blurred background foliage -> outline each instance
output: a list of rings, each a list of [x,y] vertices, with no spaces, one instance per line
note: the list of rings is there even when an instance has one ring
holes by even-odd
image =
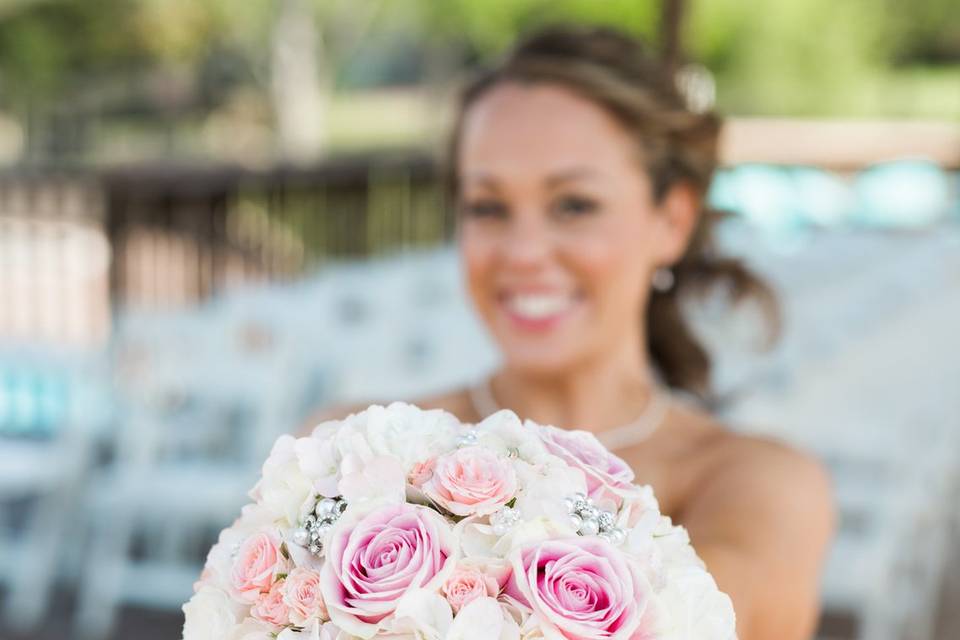
[[[520,33],[546,23],[565,21],[613,24],[644,36],[656,47],[661,3],[637,0],[243,0],[0,0],[0,158],[7,164],[29,161],[122,161],[147,157],[226,158],[264,165],[279,157],[310,160],[321,151],[430,144],[442,129],[450,88],[466,68],[500,54]],[[718,107],[730,115],[960,119],[960,4],[954,0],[769,0],[762,4],[733,0],[690,0],[684,3],[683,59],[704,64],[716,79]]]

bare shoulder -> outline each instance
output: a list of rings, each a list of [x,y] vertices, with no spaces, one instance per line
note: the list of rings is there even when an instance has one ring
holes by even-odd
[[[702,493],[736,488],[738,493],[768,492],[774,494],[805,492],[820,498],[829,506],[832,492],[829,473],[815,457],[776,439],[738,433],[709,414],[684,405],[677,410],[677,423],[682,424],[687,444],[679,452],[696,459],[696,493]]]
[[[815,539],[826,542],[832,533],[835,519],[835,509],[831,477],[824,465],[811,455],[776,439],[740,434],[713,420],[703,439],[700,469],[695,487],[687,503],[687,510],[690,516],[728,525],[736,521],[746,526],[753,526],[756,534],[800,527]]]
[[[469,399],[469,395],[466,389],[459,389],[452,391],[409,401],[422,409],[441,409],[453,414],[462,420],[470,421],[475,418]],[[323,422],[333,420],[341,420],[352,414],[359,413],[373,404],[390,404],[387,402],[374,400],[366,403],[348,403],[328,406],[321,409],[311,415],[298,431],[302,435],[308,435],[315,426]]]
[[[822,503],[825,508],[830,508],[832,501],[832,491],[830,475],[824,465],[812,455],[775,439],[735,433],[725,429],[712,445],[711,464],[706,468],[704,480],[711,483],[749,489],[748,493],[755,495],[759,493],[794,499],[804,496]]]
[[[689,493],[681,517],[698,551],[724,591],[730,595],[736,605],[740,638],[810,638],[817,619],[820,574],[835,527],[835,510],[830,477],[824,466],[810,455],[776,440],[734,433],[718,424],[710,427],[702,440],[698,478]]]

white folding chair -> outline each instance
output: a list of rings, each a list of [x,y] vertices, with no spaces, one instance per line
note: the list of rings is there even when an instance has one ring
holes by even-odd
[[[211,536],[234,520],[278,431],[289,430],[286,397],[297,395],[298,372],[289,369],[282,341],[260,343],[258,337],[246,335],[241,317],[201,309],[180,317],[141,318],[144,327],[121,326],[116,358],[122,361],[124,349],[131,350],[137,375],[123,378],[119,387],[125,401],[115,463],[98,476],[89,490],[86,525],[91,544],[79,589],[76,631],[80,638],[105,638],[113,624],[119,607],[124,604],[174,609],[187,599],[202,565],[202,547],[209,545]]]
[[[30,394],[30,388],[12,392],[10,388],[0,388],[0,423],[20,422],[14,433],[0,433],[0,499],[3,511],[9,516],[20,514],[19,507],[27,506],[26,515],[15,519],[9,532],[0,531],[0,579],[8,584],[8,593],[3,609],[3,618],[9,627],[26,632],[37,627],[46,613],[56,582],[62,578],[78,503],[101,421],[108,418],[102,407],[82,403],[80,389],[84,378],[93,372],[95,359],[89,354],[60,352],[47,348],[4,350],[0,358],[0,369],[10,368],[39,376],[52,376],[63,384],[63,393],[53,400],[58,406],[45,408],[51,415],[42,418],[44,401],[41,388],[33,388],[39,395]],[[30,433],[30,428],[41,418],[48,423],[41,433]]]

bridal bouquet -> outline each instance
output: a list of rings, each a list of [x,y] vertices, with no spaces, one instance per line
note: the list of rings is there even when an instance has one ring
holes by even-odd
[[[373,406],[344,420],[321,423],[309,437],[278,439],[240,516],[212,548],[192,598],[185,606],[184,640],[344,640],[357,638],[510,640],[517,639],[727,640],[735,638],[734,614],[729,597],[721,593],[692,548],[685,530],[661,515],[650,487],[632,485],[633,474],[626,463],[606,450],[592,434],[521,422],[511,411],[500,411],[476,425],[465,425],[446,412],[397,403],[387,407]]]

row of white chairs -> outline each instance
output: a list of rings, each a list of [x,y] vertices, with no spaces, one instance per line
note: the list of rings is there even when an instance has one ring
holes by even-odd
[[[949,230],[922,243],[910,238],[877,267],[873,288],[864,275],[857,275],[855,288],[830,283],[821,288],[825,313],[818,319],[812,311],[821,299],[798,300],[810,323],[837,320],[843,329],[833,347],[796,363],[791,386],[756,394],[733,409],[731,419],[813,450],[827,462],[834,476],[840,512],[840,527],[823,582],[825,606],[830,610],[851,613],[858,622],[858,638],[930,640],[933,636],[944,566],[953,553],[960,497],[960,410],[953,391],[960,387],[960,360],[956,351],[960,296],[960,257],[955,230]]]

